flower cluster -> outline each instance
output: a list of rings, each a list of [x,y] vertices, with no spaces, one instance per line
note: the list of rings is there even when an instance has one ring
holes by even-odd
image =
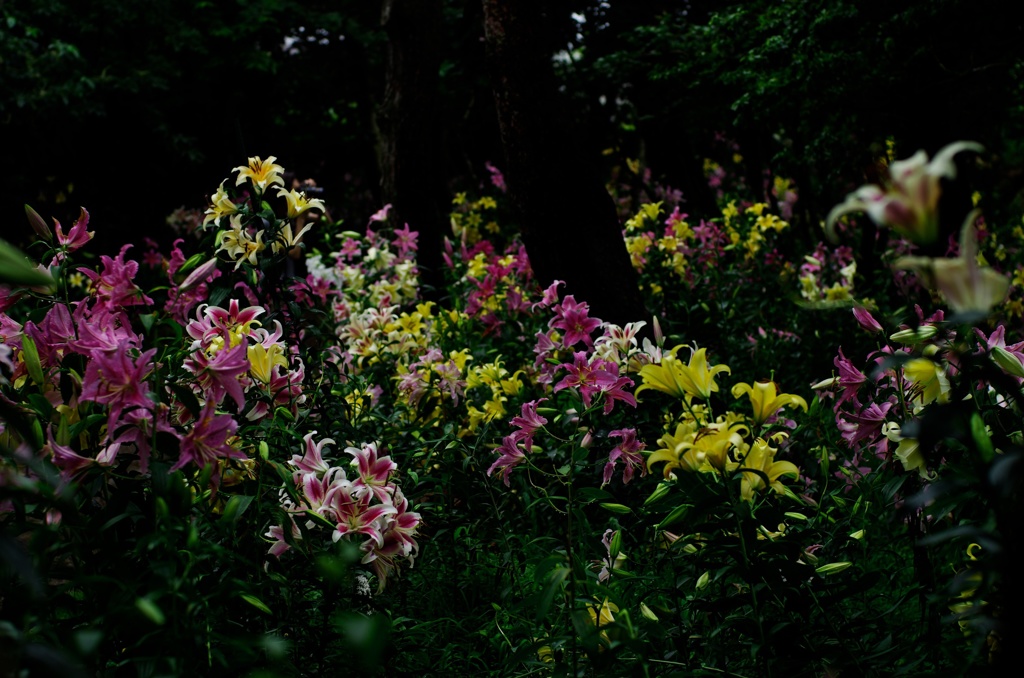
[[[779,449],[770,445],[786,441],[791,425],[779,416],[783,407],[798,407],[807,410],[807,403],[801,396],[779,393],[775,382],[736,383],[731,392],[734,398],[748,397],[753,413],[749,415],[732,409],[714,417],[710,403],[713,394],[719,391],[716,375],[731,372],[727,365],[709,365],[704,348],[692,348],[689,363],[685,365],[676,355],[683,346],[677,346],[662,356],[660,361],[640,368],[643,384],[635,391],[656,390],[679,399],[683,405],[683,411],[658,442],[660,446],[646,459],[648,468],[664,461],[663,474],[668,479],[678,471],[708,473],[726,479],[739,475],[741,479],[741,498],[752,502],[755,492],[770,486],[778,493],[793,495],[779,480],[783,476],[799,478],[799,470],[792,462],[774,459]]]
[[[186,326],[186,332],[193,340],[183,366],[194,378],[192,388],[197,396],[220,407],[228,395],[249,421],[255,421],[267,415],[272,407],[285,407],[295,415],[305,399],[302,389],[305,373],[304,364],[282,340],[283,330],[279,321],[275,320],[273,333],[260,326],[257,318],[266,311],[260,305],[241,308],[238,299],[231,299],[227,308],[214,307],[204,304],[198,308],[195,319]]]
[[[378,578],[378,591],[383,591],[389,577],[398,574],[402,561],[412,567],[419,548],[415,536],[421,521],[419,514],[409,510],[409,503],[393,480],[398,465],[388,456],[379,456],[377,442],[344,449],[352,457],[349,467],[352,479],[343,466],[331,464],[324,456],[324,447],[335,442],[327,438],[314,443],[315,430],[304,437],[304,455],[294,455],[288,463],[293,469],[294,495],[282,489],[282,505],[288,516],[288,523],[271,527],[266,536],[273,541],[268,553],[277,557],[307,539],[295,520],[305,517],[303,525],[308,533],[319,528],[332,527],[331,540],[337,542],[342,539],[362,539],[360,549],[363,554],[361,562],[369,567]]]
[[[590,316],[587,302],[577,302],[572,294],[558,299],[558,288],[564,283],[555,280],[533,308],[550,309],[548,331],[537,331],[535,350],[536,383],[545,389],[546,396],[522,403],[520,415],[508,421],[516,430],[505,438],[495,451],[498,456],[488,468],[488,476],[497,473],[508,487],[511,470],[530,459],[538,432],[555,433],[544,428],[550,423],[538,410],[542,402],[554,400],[560,392],[569,394],[574,405],[583,409],[579,412],[573,407],[573,420],[585,434],[580,444],[588,447],[596,442],[589,426],[582,425],[592,414],[611,415],[619,402],[635,408],[637,403],[631,389],[635,383],[626,373],[650,362],[657,349],[646,339],[643,352],[637,349],[637,334],[646,323],[639,322],[620,327]],[[607,431],[607,440],[620,439],[611,449],[603,469],[603,485],[611,483],[617,463],[624,462],[623,483],[630,483],[636,470],[646,474],[641,455],[644,446],[633,427]]]
[[[307,224],[296,231],[295,219],[312,210],[326,210],[323,201],[316,198],[307,198],[304,192],[284,188],[283,167],[277,164],[274,155],[264,160],[257,156],[249,158],[248,164],[234,169],[238,174],[235,186],[249,186],[253,193],[246,191],[234,198],[225,188],[226,179],[211,197],[211,204],[204,214],[203,229],[211,225],[220,229],[216,235],[217,252],[223,252],[235,265],[236,269],[244,263],[257,267],[265,250],[269,247],[273,255],[280,255],[300,246],[303,236],[313,225]],[[278,186],[277,197],[285,199],[287,219],[277,220],[272,213],[262,207],[263,195],[274,185]],[[225,218],[229,221],[227,228],[220,228]]]
[[[665,270],[688,287],[695,287],[708,277],[708,273],[739,253],[745,267],[761,256],[768,265],[775,265],[779,258],[774,246],[779,234],[788,229],[788,223],[772,213],[767,203],[742,203],[732,200],[723,206],[719,220],[702,220],[695,226],[691,225],[686,214],[676,204],[666,216],[664,202],[642,204],[636,214],[625,222],[625,242],[633,264],[656,296],[665,291],[659,282],[655,282]]]
[[[799,266],[798,278],[801,297],[806,301],[817,304],[849,303],[853,298],[854,281],[857,267],[851,247],[845,246],[830,248],[824,243],[819,243],[813,253],[804,257],[804,262]]]

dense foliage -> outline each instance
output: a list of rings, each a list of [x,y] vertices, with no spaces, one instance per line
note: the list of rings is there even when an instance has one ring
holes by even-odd
[[[109,255],[91,251],[94,228],[85,209],[70,228],[27,211],[37,241],[25,256],[1,242],[6,284],[0,288],[2,656],[8,664],[39,672],[99,675],[315,675],[344,666],[369,674],[614,675],[906,675],[979,672],[997,659],[1013,613],[1003,602],[1015,547],[1024,299],[1024,233],[1017,223],[991,223],[971,212],[948,256],[934,259],[914,251],[935,237],[937,193],[978,147],[960,143],[929,160],[922,155],[888,165],[886,184],[856,191],[827,220],[836,244],[799,238],[787,222],[799,195],[788,179],[774,176],[767,195],[752,191],[726,160],[705,164],[717,211],[694,216],[632,160],[611,184],[625,219],[624,239],[655,315],[618,327],[592,317],[587,301],[537,284],[507,214],[501,170],[491,165],[488,183],[454,195],[444,294],[424,303],[417,280],[415,224],[390,229],[385,205],[358,232],[321,216],[322,202],[284,184],[277,158],[251,158],[218,187],[206,208],[176,214],[181,237],[167,253],[151,243]],[[852,247],[870,217],[884,228],[887,275],[862,276]],[[637,182],[650,186],[657,200],[637,199]]]

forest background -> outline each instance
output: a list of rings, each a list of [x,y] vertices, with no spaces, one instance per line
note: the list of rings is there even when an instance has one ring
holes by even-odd
[[[133,1],[8,0],[0,3],[0,144],[8,172],[0,192],[0,223],[20,225],[24,202],[62,221],[73,219],[82,203],[104,227],[96,237],[113,244],[142,233],[161,239],[172,237],[163,220],[185,200],[196,206],[239,157],[277,152],[296,173],[317,179],[337,219],[396,196],[381,195],[388,140],[398,134],[392,108],[396,91],[418,107],[414,115],[426,141],[412,152],[430,153],[424,171],[441,180],[428,188],[443,215],[452,181],[483,181],[485,162],[505,163],[493,92],[501,55],[488,57],[483,3],[440,0],[421,2],[343,0]],[[765,170],[794,179],[802,197],[795,225],[812,225],[852,187],[870,179],[885,139],[893,139],[903,157],[922,147],[931,153],[952,139],[974,138],[994,152],[1000,189],[1012,196],[1020,186],[1022,106],[1023,29],[998,2],[879,2],[820,0],[804,2],[559,2],[501,2],[531,17],[525,48],[552,65],[557,91],[538,90],[539,105],[551,111],[551,128],[571,132],[578,165],[603,178],[626,158],[636,159],[664,183],[681,190],[691,213],[701,213],[714,205],[701,166],[719,135],[737,141],[753,186]],[[422,60],[412,81],[398,60],[404,52]]]

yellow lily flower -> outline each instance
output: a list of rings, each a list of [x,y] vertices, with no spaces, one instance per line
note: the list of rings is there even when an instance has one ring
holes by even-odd
[[[713,377],[721,372],[731,373],[731,369],[725,365],[708,366],[705,348],[692,349],[690,361],[686,366],[675,356],[681,346],[677,346],[664,356],[659,364],[645,365],[640,371],[643,383],[636,391],[636,395],[647,389],[654,389],[681,398],[699,398],[709,400],[711,393],[719,391]]]
[[[284,224],[277,236],[277,239],[271,243],[272,249],[275,254],[279,252],[283,249],[287,251],[301,244],[303,235],[312,228],[312,224],[307,224],[296,234],[294,234],[292,224],[289,222]]]
[[[277,193],[278,197],[285,197],[287,204],[287,214],[289,219],[293,219],[306,212],[312,209],[318,209],[325,212],[325,205],[323,201],[319,199],[308,199],[304,192],[293,190],[289,191],[283,188],[279,188]]]
[[[719,424],[712,424],[699,432],[694,440],[692,448],[685,454],[691,455],[695,461],[703,466],[701,470],[708,471],[712,470],[725,471],[734,469],[738,464],[730,458],[730,451],[736,449],[741,457],[745,443],[741,431],[745,434],[749,430],[744,426],[729,426],[724,423]]]
[[[900,425],[895,423],[885,423],[882,429],[884,435],[892,442],[897,442],[898,446],[894,453],[901,463],[905,471],[911,471],[916,470],[923,479],[934,480],[937,474],[928,471],[926,462],[920,450],[920,443],[916,438],[902,437]]]
[[[276,156],[268,156],[265,161],[258,156],[248,158],[248,165],[234,168],[239,174],[236,185],[241,185],[248,179],[263,192],[270,185],[284,185],[284,180],[281,174],[284,170],[282,166],[275,164]]]
[[[219,232],[216,239],[219,251],[224,250],[236,263],[236,270],[244,260],[254,266],[258,265],[257,254],[265,249],[265,245],[262,240],[264,231],[257,232],[255,240],[251,238],[246,230],[242,226],[240,221],[233,216],[231,220],[231,229]]]
[[[936,401],[943,403],[949,400],[950,385],[944,367],[926,358],[916,358],[907,362],[903,368],[905,377],[920,388],[919,397],[922,405]]]
[[[738,383],[732,389],[733,398],[739,398],[745,394],[749,397],[753,408],[753,420],[757,425],[761,425],[785,406],[800,407],[806,412],[808,408],[806,401],[798,395],[778,393],[776,384],[771,381],[759,381],[752,384]]]
[[[247,356],[250,363],[250,373],[257,379],[265,384],[271,383],[273,366],[278,365],[287,369],[288,365],[283,346],[275,343],[271,345],[269,350],[261,344],[250,345],[247,350]]]
[[[784,475],[799,479],[799,469],[790,461],[774,461],[777,450],[769,446],[764,439],[758,438],[751,447],[743,461],[741,469],[752,469],[763,472],[768,478],[769,483],[777,493],[784,493],[785,489],[778,478]],[[748,502],[753,500],[754,492],[766,488],[765,480],[758,474],[742,470],[741,487],[741,497]]]
[[[699,465],[692,463],[693,460],[688,459],[684,461],[685,452],[691,447],[693,439],[698,429],[696,422],[689,420],[677,425],[675,432],[671,434],[666,433],[658,441],[660,448],[651,454],[647,460],[647,466],[650,471],[655,463],[667,462],[663,470],[665,478],[671,477],[673,469],[682,467],[686,471],[699,471]]]
[[[587,606],[590,624],[600,631],[600,638],[603,644],[598,647],[602,651],[606,645],[610,644],[610,639],[606,631],[601,629],[609,626],[614,623],[615,619],[614,613],[619,611],[618,607],[605,598],[603,602],[597,603],[595,598],[595,603]]]
[[[237,205],[232,201],[224,189],[224,183],[223,181],[211,198],[211,206],[204,212],[205,216],[202,226],[205,227],[212,221],[215,226],[219,226],[221,218],[237,213],[238,209]]]
[[[708,472],[730,470],[736,467],[737,463],[730,458],[729,453],[736,448],[739,457],[743,455],[744,435],[749,432],[745,426],[721,422],[698,428],[697,423],[691,420],[678,425],[674,434],[665,434],[658,442],[662,446],[647,459],[648,468],[659,462],[667,462],[663,472],[666,478],[670,477],[674,469],[679,468],[687,472]]]

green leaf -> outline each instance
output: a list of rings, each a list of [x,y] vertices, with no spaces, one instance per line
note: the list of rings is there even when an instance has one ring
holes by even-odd
[[[272,610],[258,598],[249,594],[240,594],[241,598],[248,603],[265,614],[272,615]]]
[[[49,273],[45,273],[36,268],[26,256],[18,249],[4,240],[0,239],[0,282],[36,287],[53,287],[57,284]]]
[[[982,458],[986,463],[991,462],[995,454],[994,448],[984,423],[979,413],[976,411],[972,413],[970,421],[971,434],[977,449]]]
[[[591,487],[580,488],[576,493],[576,497],[585,503],[589,503],[595,501],[613,498],[611,494],[599,488]]]
[[[571,572],[570,568],[564,566],[560,566],[553,569],[548,575],[547,580],[547,584],[541,596],[536,612],[536,619],[537,623],[541,622],[547,614],[552,604],[554,597],[561,589],[561,585]]]
[[[251,504],[254,497],[247,495],[234,495],[228,501],[223,512],[222,520],[230,524],[235,524],[240,517]]]
[[[156,625],[161,626],[165,623],[166,619],[164,614],[160,607],[155,602],[148,598],[141,597],[136,599],[135,604],[136,608],[145,616]]]
[[[613,563],[621,551],[622,539],[622,530],[616,530],[611,538],[609,546],[609,554],[610,558]]]
[[[38,352],[34,340],[27,334],[23,334],[22,337],[23,358],[29,375],[37,385],[43,386],[44,382],[44,377]]]

